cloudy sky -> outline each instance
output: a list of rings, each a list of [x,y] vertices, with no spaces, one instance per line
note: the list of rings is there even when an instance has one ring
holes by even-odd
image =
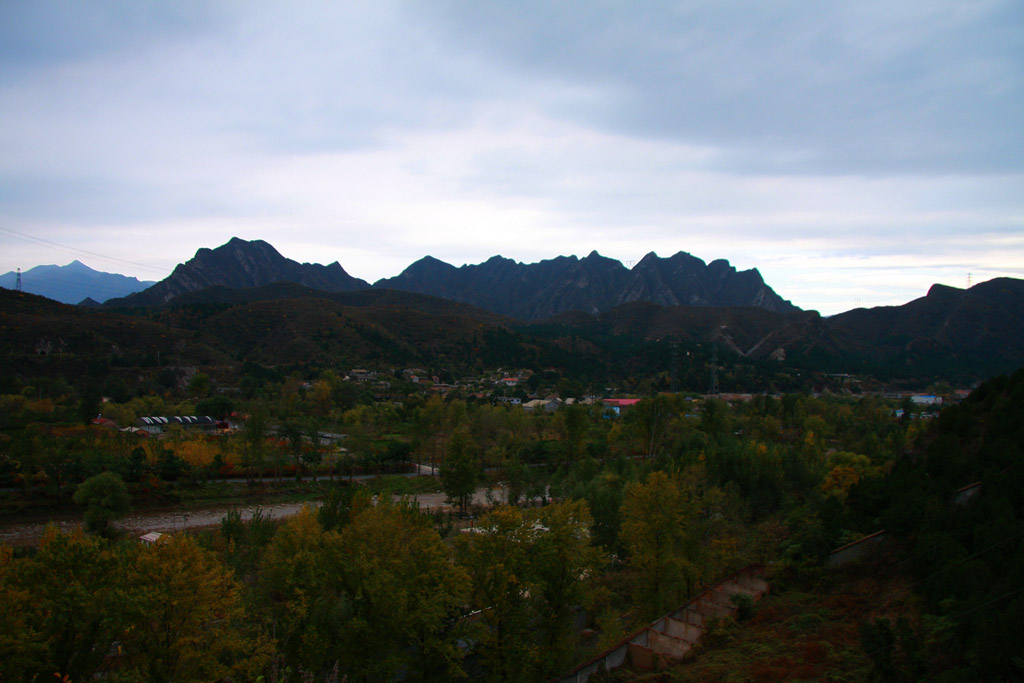
[[[936,282],[962,287],[998,276],[1024,277],[1024,4],[1017,0],[822,0],[636,2],[381,0],[350,2],[0,0],[0,272],[77,259],[97,269],[159,280],[202,247],[216,247],[234,236],[267,240],[288,258],[321,263],[338,260],[349,273],[370,281],[394,275],[426,253],[458,266],[498,254],[526,262],[595,250],[630,265],[652,251],[664,257],[683,250],[708,261],[724,257],[739,269],[757,268],[777,292],[797,305],[830,314],[856,307],[905,303]]]

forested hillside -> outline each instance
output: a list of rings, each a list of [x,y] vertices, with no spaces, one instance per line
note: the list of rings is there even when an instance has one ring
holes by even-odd
[[[1020,673],[1015,636],[1021,629],[1020,413],[1024,374],[992,380],[932,423],[894,416],[891,407],[875,398],[758,397],[745,405],[664,395],[642,400],[619,418],[609,418],[599,406],[567,406],[552,414],[435,398],[398,407],[362,403],[343,410],[344,385],[327,377],[309,389],[286,384],[246,405],[251,419],[240,433],[211,439],[182,433],[148,441],[108,430],[60,425],[61,401],[4,395],[4,463],[6,519],[38,506],[83,505],[91,534],[48,532],[39,546],[0,551],[0,598],[4,614],[2,675],[6,681],[53,673],[76,680],[100,674],[130,679],[379,680],[401,673],[425,680],[447,680],[461,673],[480,679],[533,681],[557,675],[726,574],[754,562],[769,566],[774,591],[754,620],[718,623],[691,661],[665,664],[699,672],[714,664],[716,652],[732,652],[731,666],[756,666],[742,639],[779,615],[815,609],[798,596],[824,590],[836,606],[852,570],[825,568],[830,549],[885,528],[889,544],[875,560],[875,585],[890,585],[901,598],[886,609],[837,610],[853,643],[828,655],[775,640],[795,669],[852,681],[870,674],[888,680],[1011,678]],[[280,473],[331,472],[341,476],[314,488],[314,506],[287,520],[227,516],[216,530],[174,534],[151,546],[118,536],[113,521],[124,511],[107,492],[125,491],[131,505],[145,507],[153,498],[185,501],[224,477],[243,476],[253,490],[278,490]],[[447,491],[452,512],[424,514],[411,501],[390,502],[387,489],[348,482],[345,468],[369,469],[407,458],[440,466],[440,478],[419,477]],[[346,459],[310,438],[305,419],[349,433]],[[466,508],[466,494],[481,486],[492,488],[493,510]],[[483,516],[461,520],[460,508]],[[972,498],[961,491],[979,481]],[[263,430],[276,421],[279,437]]]

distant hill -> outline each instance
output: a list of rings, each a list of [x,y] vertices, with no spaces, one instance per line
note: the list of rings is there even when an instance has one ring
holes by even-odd
[[[970,366],[983,376],[1011,371],[1024,365],[1024,279],[996,278],[964,290],[937,284],[932,286],[927,295],[903,305],[853,310],[828,318],[828,327],[846,339],[859,354],[874,361],[926,372],[930,369],[962,365]]]
[[[629,302],[645,301],[666,306],[751,306],[780,313],[800,310],[779,296],[765,283],[757,270],[736,271],[726,260],[716,260],[709,264],[685,252],[663,259],[651,252],[630,270],[618,261],[593,252],[583,259],[563,256],[533,264],[525,264],[496,256],[481,264],[455,267],[429,256],[411,265],[398,276],[377,281],[374,286],[415,292],[453,299],[522,320],[539,320],[569,311],[597,314]]]
[[[862,373],[878,376],[939,376],[967,378],[983,378],[1024,367],[1024,279],[998,278],[964,290],[935,284],[925,296],[900,306],[859,309],[826,318],[814,312],[777,313],[751,307],[666,307],[637,302],[621,306],[599,315],[563,314],[537,324],[559,327],[584,336],[607,335],[635,335],[650,339],[675,339],[685,341],[715,341],[721,350],[755,360],[772,360],[830,372]]]
[[[171,275],[144,292],[106,303],[110,306],[149,306],[163,304],[180,295],[219,285],[230,288],[258,287],[279,282],[291,282],[322,291],[334,292],[367,289],[371,286],[363,280],[351,276],[336,262],[327,265],[300,263],[282,256],[274,247],[262,240],[245,241],[236,237],[216,249],[200,248],[193,258],[175,268]]]
[[[121,297],[144,290],[155,283],[151,281],[141,281],[136,278],[95,270],[76,260],[65,266],[49,265],[37,266],[21,273],[23,291],[42,296],[67,304],[76,304],[88,299],[96,303],[102,303],[109,299]],[[0,287],[15,289],[18,274],[13,271],[0,275]]]
[[[229,373],[249,361],[270,366],[305,364],[348,367],[442,367],[471,374],[484,368],[520,367],[596,381],[635,376],[668,376],[670,341],[678,343],[681,387],[705,388],[713,345],[720,360],[722,386],[771,391],[797,390],[802,370],[889,380],[968,383],[1024,367],[1024,281],[1002,278],[962,290],[936,285],[923,297],[902,306],[858,310],[827,318],[809,310],[779,313],[756,307],[665,306],[635,301],[595,315],[573,311],[529,324],[443,298],[379,288],[349,292],[321,292],[288,282],[243,289],[216,287],[181,295],[164,305],[121,309],[68,306],[31,294],[0,290],[0,348],[9,371],[29,376],[54,373],[97,372],[104,367],[132,368],[213,364]]]

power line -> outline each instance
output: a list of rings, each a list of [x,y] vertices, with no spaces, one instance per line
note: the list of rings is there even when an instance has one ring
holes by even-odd
[[[167,269],[110,256],[78,248],[19,232],[0,225],[0,231],[14,238],[75,256],[83,256],[108,262],[118,265],[128,265],[161,274],[167,273]]]

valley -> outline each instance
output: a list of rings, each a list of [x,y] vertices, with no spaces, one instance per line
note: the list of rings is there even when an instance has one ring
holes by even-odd
[[[757,680],[884,678],[914,680],[1013,678],[1020,671],[1007,635],[1020,631],[1019,545],[1022,373],[1021,281],[1001,278],[962,290],[939,286],[906,306],[852,311],[832,317],[776,306],[671,305],[639,300],[531,319],[421,292],[364,286],[345,279],[341,268],[284,263],[298,282],[266,281],[254,275],[281,258],[270,246],[239,241],[204,253],[161,286],[103,306],[70,306],[24,292],[0,291],[0,606],[18,618],[6,624],[0,676],[14,681],[48,670],[72,680],[102,676],[139,680],[169,661],[138,634],[173,631],[176,652],[207,680],[476,679],[526,682],[562,677],[609,651],[635,652],[589,680],[641,681],[654,669],[673,679],[718,680],[727,669]],[[772,591],[759,602],[702,615],[701,636],[680,647],[669,632],[652,629],[653,649],[629,636],[691,603],[724,578],[760,566]],[[427,261],[409,275],[443,271],[451,286],[480,287],[481,268],[451,269]],[[855,562],[837,563],[833,550],[873,538]],[[576,269],[614,267],[593,256],[561,262]],[[488,266],[514,274],[543,272],[492,259]],[[210,272],[247,274],[247,282],[213,281]],[[652,257],[647,264],[665,277],[666,262]],[[237,268],[210,265],[233,253]],[[155,610],[153,594],[175,608]]]

